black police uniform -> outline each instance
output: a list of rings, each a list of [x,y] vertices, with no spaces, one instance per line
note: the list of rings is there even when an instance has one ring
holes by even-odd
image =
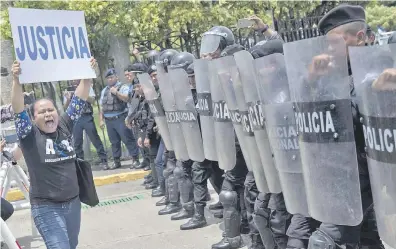
[[[174,151],[170,151],[167,149],[165,149],[164,156],[164,162],[166,167],[163,171],[163,175],[165,179],[165,187],[166,185],[165,192],[166,192],[164,198],[156,204],[159,205],[166,204],[166,207],[162,209],[158,212],[159,215],[163,215],[170,214],[178,212],[181,208],[180,201],[180,194],[178,189],[178,185],[176,177],[174,175],[174,171],[176,167],[176,159]],[[169,65],[173,57],[179,53],[178,51],[172,49],[168,49],[161,52],[158,56],[158,60],[164,63],[165,67]]]
[[[265,248],[270,249],[275,247],[275,242],[273,238],[272,233],[269,227],[269,219],[271,211],[268,207],[260,207],[256,206],[256,200],[259,196],[260,192],[258,191],[254,176],[252,171],[249,171],[246,177],[245,184],[244,182],[245,187],[244,194],[247,213],[247,219],[249,226],[249,235],[252,241],[251,249],[263,249]],[[256,218],[257,215],[261,216],[260,218]],[[256,220],[259,222],[257,224]],[[269,202],[269,196],[268,199]]]
[[[134,124],[135,129],[137,138],[141,138],[143,144],[145,138],[150,139],[150,148],[145,147],[141,149],[143,155],[148,158],[150,167],[152,171],[152,176],[153,180],[146,188],[151,190],[159,186],[158,178],[155,165],[155,161],[157,154],[160,142],[160,138],[157,133],[152,131],[154,123],[149,123],[150,109],[148,104],[144,97],[145,96],[139,96],[135,93],[135,98],[138,102],[136,106],[134,104],[133,107],[134,111],[127,116],[127,121]]]
[[[363,131],[359,121],[359,110],[354,100],[355,96],[353,84],[351,86],[352,108],[357,158],[359,168],[360,190],[361,190],[362,204],[364,215],[362,224],[355,226],[345,226],[326,223],[321,223],[318,229],[310,237],[308,247],[314,249],[320,249],[324,246],[329,249],[338,248],[357,248],[361,242],[368,245],[371,248],[381,248],[383,247],[376,228],[375,219],[373,215],[373,202],[370,183],[366,156]],[[321,19],[319,23],[319,29],[326,34],[331,30],[341,25],[353,22],[365,22],[365,13],[363,7],[343,4],[334,8]],[[365,233],[361,233],[362,228],[366,230]],[[367,240],[361,236],[366,236]],[[371,231],[369,231],[371,226]]]
[[[128,115],[126,119],[131,125],[137,116],[138,112],[145,106],[142,102],[142,98],[134,93],[133,91],[130,91],[130,99],[128,103]],[[146,147],[139,148],[139,149],[142,156],[143,160],[140,164],[136,166],[132,165],[130,169],[140,169],[145,168],[150,169],[150,149]],[[143,133],[141,129],[140,130],[138,125],[134,125],[132,128],[133,133],[137,139],[140,137],[142,137]],[[143,100],[144,102],[144,97]]]
[[[193,162],[191,169],[191,176],[193,187],[193,199],[195,207],[194,212],[194,216],[186,223],[181,225],[181,230],[187,230],[199,228],[207,224],[204,213],[204,209],[206,205],[206,202],[210,200],[210,195],[208,191],[207,184],[207,180],[209,179],[216,192],[220,195],[221,188],[223,181],[223,176],[224,171],[220,169],[217,162],[205,159],[203,162]],[[198,100],[196,89],[192,89],[192,94],[194,99],[194,103],[197,104]],[[217,209],[220,213],[222,207],[221,205],[211,205],[209,208],[213,210]],[[199,109],[197,117],[200,125],[200,114]]]
[[[278,194],[264,193],[258,193],[257,197],[254,202],[255,202],[253,217],[253,219],[262,238],[265,248],[286,248],[288,237],[286,234],[292,216],[287,211],[282,192]],[[277,53],[283,53],[283,41],[277,32],[272,31],[268,36],[262,36],[259,42],[249,50],[253,57],[255,59]],[[253,200],[246,200],[248,202]],[[244,197],[247,199],[247,196]]]
[[[83,142],[83,135],[84,129],[87,134],[90,140],[95,147],[98,155],[102,163],[107,164],[107,155],[102,142],[98,134],[94,120],[93,115],[93,108],[91,104],[87,102],[84,107],[82,113],[81,117],[77,120],[73,129],[73,134],[75,150],[77,158],[84,159]]]

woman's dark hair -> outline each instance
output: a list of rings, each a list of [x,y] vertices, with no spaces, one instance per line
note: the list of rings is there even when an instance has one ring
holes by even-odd
[[[47,100],[51,102],[52,102],[53,106],[54,104],[55,109],[57,109],[55,103],[52,99],[48,98],[42,98],[34,100],[32,104],[29,107],[28,111],[31,118],[34,119],[34,115],[35,107],[36,103],[42,100]]]

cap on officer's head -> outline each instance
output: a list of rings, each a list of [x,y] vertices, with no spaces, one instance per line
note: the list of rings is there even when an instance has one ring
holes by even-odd
[[[105,78],[110,77],[108,76],[116,75],[116,72],[114,68],[111,68],[107,70],[105,74]]]
[[[125,69],[125,71],[137,73],[141,73],[149,71],[148,70],[148,68],[146,64],[139,62],[135,63],[131,65],[128,65]]]
[[[156,65],[154,64],[150,66],[148,70],[148,74],[151,75],[152,73],[157,71]]]
[[[333,29],[337,27],[348,23],[355,22],[365,22],[365,12],[363,7],[356,5],[342,4],[330,10],[320,21],[319,20],[318,29],[325,34],[326,34]]]
[[[334,29],[339,26],[349,23],[354,22],[366,22],[366,14],[364,11],[363,7],[357,5],[341,4],[336,7],[328,12],[325,16],[320,19],[318,26],[319,30],[325,34],[327,34],[330,30]]]
[[[284,44],[283,40],[279,39],[273,39],[275,40],[270,40],[266,41],[266,40],[259,42],[254,46],[249,49],[249,51],[252,55],[254,59],[260,58],[266,56],[277,53],[283,54],[283,44]]]

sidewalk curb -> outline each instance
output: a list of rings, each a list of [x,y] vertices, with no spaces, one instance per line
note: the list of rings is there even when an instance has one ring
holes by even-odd
[[[100,186],[123,182],[132,181],[136,180],[141,179],[146,175],[150,173],[150,171],[146,171],[140,170],[141,171],[137,171],[122,173],[105,176],[94,177],[95,186],[98,187]],[[24,196],[21,191],[18,189],[16,190],[11,190],[7,193],[6,200],[10,201],[14,201],[23,200]]]

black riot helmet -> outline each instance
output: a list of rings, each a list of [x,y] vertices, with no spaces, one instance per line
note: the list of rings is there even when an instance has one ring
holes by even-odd
[[[186,72],[187,70],[187,69],[193,62],[195,58],[196,57],[192,54],[188,52],[180,52],[180,53],[174,56],[171,62],[171,64],[170,68],[183,68]]]
[[[170,65],[173,58],[175,56],[178,54],[179,54],[179,52],[173,49],[166,49],[159,54],[158,59],[156,62],[164,65],[165,70],[167,70],[167,66],[169,66]]]
[[[227,47],[234,44],[235,40],[234,36],[232,32],[229,28],[222,26],[215,26],[210,29],[206,32],[204,33],[201,41],[200,54],[209,54],[214,52],[219,49],[221,51]]]
[[[187,67],[186,71],[189,77],[190,76],[194,76],[194,63],[192,63]]]
[[[150,66],[155,63],[158,59],[158,57],[160,53],[156,50],[150,50],[146,55],[147,64]]]

